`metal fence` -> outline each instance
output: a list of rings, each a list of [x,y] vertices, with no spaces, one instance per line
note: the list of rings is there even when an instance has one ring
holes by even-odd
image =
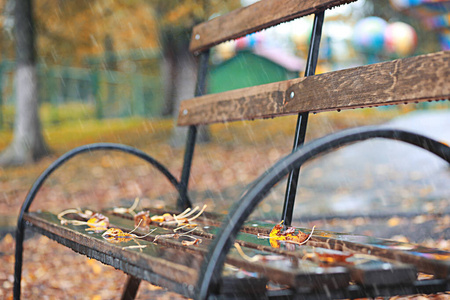
[[[48,103],[53,107],[58,107],[70,103],[81,103],[93,107],[92,118],[119,118],[133,116],[151,117],[160,115],[163,103],[163,91],[159,76],[146,75],[136,72],[121,72],[79,68],[59,66],[50,66],[39,64],[38,69],[39,90],[41,103]],[[0,126],[6,122],[10,122],[7,112],[14,106],[15,99],[14,76],[14,62],[4,61],[0,63]]]

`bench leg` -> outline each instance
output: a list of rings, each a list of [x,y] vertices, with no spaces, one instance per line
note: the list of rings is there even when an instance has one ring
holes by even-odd
[[[125,285],[121,299],[122,300],[131,300],[135,299],[141,280],[131,275],[128,275],[127,281]]]

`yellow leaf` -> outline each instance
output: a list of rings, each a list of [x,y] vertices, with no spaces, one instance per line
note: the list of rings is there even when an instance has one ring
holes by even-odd
[[[95,260],[91,259],[90,260],[89,258],[88,263],[92,269],[93,273],[97,275],[101,273],[102,272],[102,268],[100,264],[100,263]]]
[[[6,244],[10,244],[14,242],[14,239],[11,234],[8,233],[4,238],[3,240]]]
[[[314,227],[309,235],[304,233],[300,231],[295,235],[296,229],[295,227],[290,227],[282,232],[284,220],[280,222],[280,223],[274,226],[269,235],[269,241],[272,247],[276,248],[280,247],[280,241],[283,241],[300,245],[307,242],[311,236],[314,229]]]
[[[401,221],[401,219],[397,217],[393,217],[389,219],[387,223],[389,227],[394,227],[399,225]]]
[[[162,216],[153,216],[152,218],[151,216],[151,221],[156,222],[164,222],[164,217]]]

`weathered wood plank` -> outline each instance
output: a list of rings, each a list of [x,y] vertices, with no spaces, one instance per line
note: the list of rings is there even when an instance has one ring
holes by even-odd
[[[395,262],[393,260],[413,262],[441,278],[447,278],[449,267],[449,253],[407,244],[354,235],[326,232],[318,230],[307,244],[295,249],[272,248],[267,240],[258,239],[254,233],[268,233],[274,224],[255,223],[243,228],[250,233],[241,232],[238,236],[238,240],[246,254],[252,257],[256,255],[278,255],[282,258],[274,261],[269,260],[247,261],[238,254],[236,249],[232,249],[227,258],[227,263],[252,272],[257,272],[275,282],[293,287],[301,286],[311,290],[322,289],[325,284],[329,290],[345,289],[351,280],[366,287],[391,286],[399,285],[413,287],[416,271],[413,266]],[[127,242],[115,244],[105,241],[96,234],[85,234],[84,226],[60,225],[55,215],[47,213],[28,213],[25,218],[29,226],[76,251],[121,269],[133,276],[157,284],[163,282],[164,286],[188,296],[190,289],[183,288],[179,283],[183,282],[191,286],[195,283],[198,267],[209,248],[211,240],[217,233],[218,227],[209,224],[216,222],[212,213],[206,218],[198,218],[199,228],[193,235],[204,240],[199,246],[183,246],[179,239],[161,238],[154,244],[155,235],[169,233],[173,230],[155,226],[159,229],[147,238],[138,240],[140,244],[148,246],[142,252],[138,250],[124,251],[122,247],[131,245]],[[261,293],[265,291],[264,282],[257,278],[245,278],[246,284],[232,274],[226,277],[221,287],[221,293],[235,294],[238,286],[251,286]],[[135,226],[132,218],[114,215],[109,215],[111,226],[129,231]],[[340,255],[349,256],[344,260],[338,259]],[[185,276],[195,276],[188,280]],[[306,258],[313,255],[314,259]],[[334,252],[326,249],[338,250]],[[245,294],[245,287],[241,292]],[[201,224],[205,221],[208,225]]]
[[[124,250],[123,247],[136,245],[135,241],[111,243],[103,239],[99,233],[87,234],[85,230],[86,226],[61,225],[55,215],[45,212],[26,214],[25,219],[31,228],[78,252],[120,269],[137,278],[147,280],[149,273],[153,274],[152,283],[157,284],[163,280],[166,285],[168,281],[173,289],[179,283],[194,286],[197,279],[199,267],[205,254],[209,251],[210,240],[204,239],[200,245],[190,247],[182,246],[181,239],[167,238],[160,238],[155,245],[154,240],[156,235],[172,233],[172,230],[151,226],[158,229],[156,232],[144,239],[139,239],[138,243],[147,247],[144,249]],[[290,258],[286,257],[276,261],[259,262],[253,263],[245,260],[234,250],[227,256],[227,263],[255,272],[259,272],[263,277],[255,278],[249,277],[239,278],[234,275],[237,271],[229,270],[220,287],[220,293],[225,294],[236,294],[239,285],[251,287],[254,293],[263,293],[266,280],[264,274],[275,282],[292,286],[302,285],[306,288],[319,288],[325,284],[331,289],[343,288],[348,286],[350,279],[349,271],[342,266],[318,267],[314,262],[300,262],[294,265]],[[127,232],[132,230],[134,226],[134,221],[113,216],[109,216],[111,227],[119,228]],[[244,250],[251,255],[271,255],[271,253],[249,249]],[[245,295],[247,290],[241,289]],[[322,272],[315,272],[318,268]]]
[[[198,270],[202,262],[202,257],[174,249],[154,244],[144,240],[139,240],[139,244],[147,246],[141,253],[139,250],[129,251],[123,251],[123,247],[137,245],[133,241],[117,244],[110,243],[102,238],[100,233],[86,234],[83,226],[77,226],[69,225],[61,226],[55,215],[47,213],[29,213],[24,216],[27,225],[32,227],[32,229],[39,229],[48,233],[52,238],[61,237],[70,242],[71,248],[89,257],[96,256],[92,253],[99,253],[100,255],[94,258],[106,264],[110,264],[117,268],[122,269],[122,263],[126,263],[141,268],[145,265],[146,270],[165,277],[170,273],[172,281],[195,285],[198,274]],[[136,276],[140,278],[143,276]]]
[[[366,254],[390,261],[394,261],[414,265],[418,271],[435,275],[436,278],[450,278],[450,252],[424,247],[416,244],[406,243],[366,236],[356,235],[348,233],[338,233],[327,231],[315,230],[314,234],[308,243],[309,246],[355,253]],[[257,227],[251,225],[243,226],[242,231],[255,234],[260,233],[268,235],[273,225],[262,222],[254,223],[258,225]],[[352,277],[357,276],[359,277],[358,272],[353,271]],[[404,273],[400,268],[400,273]]]
[[[311,246],[342,251],[348,251],[354,253],[368,254],[380,258],[414,265],[418,271],[426,273],[433,274],[438,278],[450,278],[450,252],[433,249],[414,244],[399,242],[367,236],[356,235],[348,233],[338,233],[316,229],[311,239],[307,244]],[[261,234],[268,235],[274,224],[258,221],[252,221],[244,224],[240,231],[254,235]],[[207,226],[212,229],[204,230],[204,231],[214,233],[214,227],[219,227],[224,215],[209,213],[203,218],[195,220],[199,223]],[[285,255],[296,255],[289,251],[275,250],[274,253]],[[175,212],[170,210],[151,208],[149,209],[158,214],[168,211]],[[352,275],[361,277],[362,273],[354,271]],[[246,247],[252,247],[250,243],[246,243]],[[267,251],[271,251],[267,248],[261,248]],[[400,273],[404,273],[400,266]],[[252,243],[258,243],[253,240]]]
[[[419,245],[388,240],[365,236],[346,234],[337,234],[333,235],[328,232],[322,232],[320,236],[315,236],[311,239],[309,244],[313,246],[344,251],[356,252],[384,258],[413,265],[421,272],[432,274],[437,278],[450,278],[450,252],[443,251],[424,247]]]
[[[310,264],[314,262],[313,266],[318,270],[321,269],[325,270],[328,268],[345,267],[350,273],[351,280],[359,284],[370,286],[406,284],[412,284],[416,278],[416,268],[411,264],[400,263],[386,257],[376,256],[366,254],[362,255],[356,251],[341,251],[329,250],[326,244],[324,248],[314,247],[308,243],[299,247],[292,247],[295,249],[277,248],[273,248],[267,239],[263,239],[257,238],[257,233],[261,233],[252,226],[252,233],[241,232],[237,237],[236,241],[247,249],[256,249],[260,251],[271,252],[277,255],[289,257],[293,260],[297,259],[303,262],[306,260]],[[308,282],[314,280],[317,287],[317,280],[323,284],[327,283],[332,273],[329,269],[325,275],[317,276],[312,268],[303,278],[298,274],[296,279],[298,284]],[[218,232],[220,228],[210,225],[202,226],[202,233],[210,234],[214,237]],[[340,272],[336,272],[333,280],[344,280],[345,277]],[[264,230],[264,235],[269,235],[268,231]],[[251,265],[246,267],[252,269]],[[302,229],[303,231],[308,232],[308,230]],[[254,268],[253,270],[262,272]],[[268,270],[269,273],[273,271]]]
[[[229,121],[265,118],[302,112],[317,112],[374,106],[386,105],[425,101],[450,99],[450,51],[444,51],[435,53],[332,72],[324,74],[263,85],[202,96],[181,102],[178,120],[179,126],[206,124]]]
[[[349,286],[350,276],[349,271],[345,265],[337,265],[321,266],[317,263],[310,261],[301,261],[302,257],[288,256],[281,252],[277,260],[273,261],[269,260],[265,261],[250,262],[242,258],[243,257],[233,248],[227,256],[227,263],[238,268],[242,268],[251,272],[256,272],[260,274],[274,282],[295,287],[300,285],[306,288],[319,288],[326,284],[329,289],[337,289]],[[168,238],[159,238],[157,243],[161,245],[183,250],[186,252],[196,253],[202,256],[206,254],[218,228],[209,226],[199,226],[198,230],[189,235],[202,240],[199,245],[187,247],[182,245],[180,239]],[[243,244],[243,251],[251,257],[257,255],[270,256],[274,256],[274,249],[269,246],[264,247],[260,247],[262,240],[257,239],[255,235],[243,233],[239,237],[240,240],[246,240]],[[106,214],[109,218],[110,222],[119,228],[128,228],[130,231],[133,226],[133,221],[127,215],[119,216]],[[159,234],[172,233],[172,230],[156,226],[150,225],[150,231],[154,228],[159,228],[155,233]],[[246,247],[246,244],[250,244],[253,240],[253,248]],[[154,233],[148,237],[151,239],[155,238]],[[138,229],[141,235],[146,233]],[[174,228],[177,226],[169,227],[167,228]],[[296,261],[294,264],[292,258]]]
[[[124,242],[112,243],[103,239],[100,233],[88,233],[84,230],[87,226],[62,225],[55,215],[47,212],[40,213],[27,213],[24,218],[30,228],[68,247],[77,252],[105,263],[123,271],[137,279],[142,279],[167,288],[188,297],[193,297],[193,291],[205,252],[192,251],[179,243],[174,247],[177,242],[153,243],[155,235],[148,238]],[[247,291],[244,287],[251,287],[255,295],[265,294],[267,279],[263,277],[236,276],[236,271],[226,269],[219,290],[220,294],[233,296],[246,295]],[[134,228],[133,221],[127,220],[121,221],[116,217],[114,221],[119,221],[112,226],[128,232]],[[141,251],[137,249],[126,250],[122,247],[135,246],[138,244],[147,247]],[[159,235],[173,232],[159,227]]]
[[[226,261],[232,265],[263,274],[272,281],[290,285],[294,287],[300,284],[305,287],[314,288],[326,284],[329,288],[334,289],[348,285],[349,277],[354,282],[368,286],[389,285],[413,283],[416,275],[416,270],[413,266],[374,256],[365,255],[361,258],[351,253],[315,248],[305,245],[299,247],[295,250],[288,250],[281,248],[273,248],[267,239],[257,239],[257,233],[269,234],[268,230],[273,226],[257,228],[258,223],[252,222],[251,226],[244,226],[243,231],[237,237],[237,241],[249,256],[262,255],[275,255],[287,257],[287,261],[279,261],[274,264],[266,262],[249,263],[241,258],[233,248]],[[205,241],[199,247],[193,248],[204,253],[209,251],[210,240],[217,234],[221,225],[220,219],[224,216],[213,213],[209,213],[195,220],[199,225],[199,230],[194,234]],[[159,215],[164,213],[177,214],[175,210],[156,208],[149,209]],[[331,259],[324,264],[317,258],[320,253],[325,257]],[[301,261],[292,271],[290,264],[297,260]],[[335,258],[349,255],[348,261]],[[345,267],[348,271],[338,268]],[[270,225],[265,222],[260,225]],[[319,274],[315,270],[321,270]],[[311,257],[305,260],[307,256]]]
[[[204,50],[212,46],[228,40],[235,39],[266,28],[301,17],[312,14],[343,4],[352,2],[357,0],[263,0],[247,7],[241,8],[224,15],[200,24],[194,27],[191,40],[190,49],[193,53]]]

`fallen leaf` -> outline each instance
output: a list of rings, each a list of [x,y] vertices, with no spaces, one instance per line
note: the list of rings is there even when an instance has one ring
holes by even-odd
[[[148,227],[151,222],[150,215],[149,217],[150,212],[148,211],[142,211],[134,215],[134,220],[135,226],[138,226],[143,225],[143,227]]]
[[[102,271],[102,267],[100,263],[100,262],[97,261],[92,259],[88,259],[88,264],[91,266],[93,273],[99,275]]]
[[[397,217],[393,217],[389,219],[387,223],[389,227],[393,227],[397,226],[401,223],[401,219]]]
[[[165,225],[176,224],[177,226],[181,226],[186,225],[190,223],[194,220],[198,218],[204,211],[207,206],[206,203],[200,211],[199,205],[192,209],[190,208],[187,209],[183,212],[177,215],[171,215],[167,213],[160,215],[152,216],[151,219],[152,222],[156,222],[162,224],[160,225]],[[196,215],[192,216],[195,212],[199,212]]]
[[[318,252],[314,252],[322,263],[347,263],[347,259],[353,256],[353,254],[351,253],[343,253],[345,252],[340,253]]]
[[[310,234],[307,234],[300,231],[295,235],[296,227],[290,227],[283,231],[282,232],[284,220],[280,222],[280,223],[274,226],[270,233],[268,237],[260,234],[258,234],[258,238],[269,238],[269,241],[272,247],[276,248],[280,248],[280,242],[284,242],[292,244],[301,245],[307,242],[311,236],[314,230],[315,226],[312,229]]]
[[[106,228],[110,225],[109,220],[109,218],[99,213],[95,213],[87,222],[87,225],[93,229],[101,230],[102,229]]]
[[[200,239],[196,238],[195,240],[191,241],[189,241],[183,240],[182,243],[183,246],[188,246],[197,245],[201,243],[203,241]]]

